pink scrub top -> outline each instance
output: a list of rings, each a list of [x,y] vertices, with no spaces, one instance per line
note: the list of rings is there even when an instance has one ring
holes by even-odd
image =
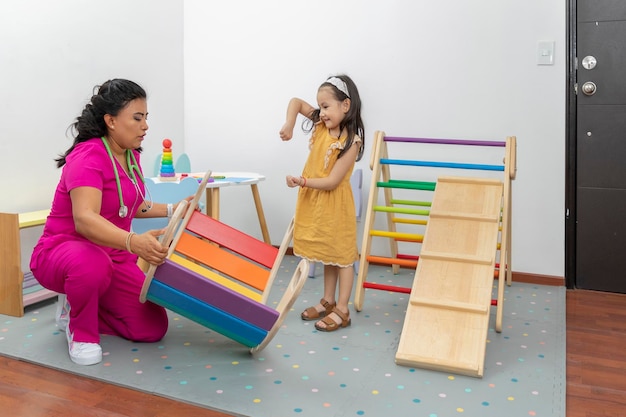
[[[86,186],[98,189],[102,191],[101,215],[115,225],[123,230],[130,231],[132,220],[145,197],[145,187],[139,175],[135,172],[140,192],[121,165],[114,158],[115,166],[119,176],[124,204],[128,207],[128,215],[122,219],[119,215],[120,204],[114,168],[106,149],[101,138],[93,138],[79,144],[75,148],[66,158],[66,163],[62,168],[62,174],[56,189],[50,213],[45,224],[43,233],[33,252],[31,267],[37,267],[39,259],[38,254],[43,251],[65,241],[72,240],[88,240],[76,232],[72,212],[72,204],[69,192],[74,188]],[[116,261],[125,261],[136,257],[124,250],[115,249],[99,245]],[[132,150],[139,166],[140,154],[136,150]]]

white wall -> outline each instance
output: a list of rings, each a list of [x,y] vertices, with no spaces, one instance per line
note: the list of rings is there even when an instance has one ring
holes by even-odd
[[[93,87],[111,78],[127,78],[136,81],[148,91],[149,128],[144,157],[150,166],[161,151],[161,140],[168,135],[177,143],[182,143],[183,131],[183,1],[156,0],[109,0],[105,1],[57,0],[1,0],[0,5],[0,152],[3,161],[0,165],[0,211],[11,212],[37,210],[49,207],[60,173],[53,159],[70,147],[73,139],[65,133],[68,127],[80,113],[92,94]]]
[[[288,98],[298,95],[314,103],[317,86],[329,75],[345,71],[355,80],[361,92],[368,150],[358,166],[364,169],[366,189],[369,183],[369,147],[374,130],[385,130],[389,135],[422,136],[500,140],[511,134],[518,137],[518,175],[514,183],[513,253],[514,271],[564,276],[565,48],[566,2],[484,0],[478,3],[461,0],[426,1],[322,0],[314,3],[289,0],[210,2],[198,0],[83,1],[79,0],[3,0],[0,4],[0,136],[0,211],[32,211],[49,205],[59,174],[52,160],[72,144],[65,131],[83,107],[94,85],[114,76],[133,79],[144,85],[149,95],[150,128],[143,167],[150,172],[164,136],[174,139],[174,152],[189,152],[195,169],[258,171],[268,178],[259,186],[273,243],[279,243],[294,208],[296,190],[285,188],[284,175],[300,172],[307,154],[306,135],[299,131],[291,142],[282,143],[276,134],[283,123]],[[242,187],[222,191],[222,219],[251,234],[261,237],[249,190]],[[536,66],[537,41],[555,40],[556,57],[554,66]]]
[[[328,75],[344,72],[350,75],[360,89],[368,152],[357,166],[365,170],[364,182],[369,189],[369,148],[375,130],[384,130],[388,135],[498,140],[514,134],[518,141],[518,172],[513,187],[513,271],[559,276],[564,276],[564,226],[565,94],[566,58],[565,54],[566,2],[484,0],[480,2],[449,0],[434,2],[399,0],[391,1],[361,0],[298,2],[290,0],[213,2],[185,0],[185,151],[190,154],[194,169],[259,171],[268,178],[259,186],[273,243],[279,243],[294,208],[296,191],[284,186],[284,175],[300,173],[307,154],[307,136],[300,131],[291,142],[283,143],[278,137],[289,98],[299,96],[315,104],[316,89]],[[249,190],[234,188],[222,191],[222,219],[249,233],[261,236]],[[548,39],[556,42],[555,65],[537,66],[537,42]]]

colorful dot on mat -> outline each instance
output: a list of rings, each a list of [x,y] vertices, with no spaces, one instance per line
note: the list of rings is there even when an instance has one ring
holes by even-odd
[[[172,369],[172,367],[168,365],[168,366],[163,367],[165,368],[163,369],[168,370]]]
[[[437,417],[439,416],[435,413],[432,413],[428,416],[431,417]]]
[[[325,402],[324,404],[323,402],[323,406],[327,408],[331,407],[331,404],[327,402]]]
[[[274,372],[273,371],[273,369],[269,368],[264,371],[268,373]]]
[[[167,359],[169,357],[167,355],[163,355],[159,358],[163,359]]]
[[[537,391],[532,391],[531,393],[534,395],[538,395],[540,393]]]
[[[218,394],[222,394],[223,392],[223,390],[216,390],[217,395]]]
[[[359,372],[361,370],[358,368],[353,368],[354,373],[355,372]],[[344,360],[347,360],[347,358],[344,358]]]
[[[260,403],[261,401],[261,399],[256,398],[252,401],[255,403]]]
[[[141,359],[135,358],[133,360],[134,363],[138,363],[140,360]]]
[[[518,379],[516,378],[512,378],[511,381],[512,382],[516,383],[517,381],[518,383]]]
[[[208,364],[210,365],[206,365],[205,368],[206,369],[211,369],[212,367],[212,365]]]
[[[230,363],[233,365],[239,365],[239,362],[238,361],[234,361]]]
[[[529,414],[531,416],[536,416],[536,412],[534,411],[529,411],[528,415]]]
[[[300,379],[305,380],[309,380],[309,377],[307,376],[302,376],[302,378]]]
[[[466,387],[465,392],[470,393],[472,392],[472,389],[471,388],[467,388]]]
[[[459,407],[459,408],[456,409],[457,412],[462,413],[464,412],[464,409]]]
[[[134,348],[130,350],[133,352],[135,352],[139,350],[138,348]]]
[[[484,406],[489,406],[490,404],[489,402],[485,401],[484,401],[480,404]]]
[[[489,384],[487,385],[491,388],[495,388],[495,384],[491,383],[493,384]]]
[[[406,387],[403,385],[399,385],[398,384],[397,389],[402,390]]]
[[[441,398],[445,398],[448,396],[444,393],[441,393],[437,395]]]
[[[190,346],[192,344],[190,342],[186,342],[182,345],[186,346]]]
[[[332,350],[340,350],[340,348],[338,347],[333,347]]]
[[[372,394],[374,395],[378,395],[379,393],[379,391],[377,390],[372,390]]]
[[[346,388],[347,386],[347,384],[343,383],[339,385],[341,388]]]
[[[306,353],[310,354],[314,354],[317,352],[315,351],[309,351]]]
[[[31,322],[36,322],[37,320],[37,318],[33,318],[32,317]]]
[[[299,408],[295,408],[294,411],[294,412],[299,413],[303,411],[303,410]]]
[[[391,374],[389,373],[387,373],[383,376],[387,377],[391,377]]]
[[[334,376],[335,374],[335,372],[333,371],[329,371],[327,374],[330,376]]]
[[[509,396],[508,398],[507,396],[507,400],[512,401],[516,400],[515,399],[513,396]]]
[[[293,366],[292,364],[292,368],[297,369],[300,367],[298,364],[294,364]]]
[[[358,415],[364,415],[365,413],[364,411],[360,410],[355,413]]]
[[[143,374],[143,371],[139,370],[135,372],[137,373],[135,374],[140,374],[138,375]]]
[[[419,399],[413,399],[412,402],[415,403],[421,403],[421,400]]]
[[[281,380],[278,380],[274,381],[274,385],[275,384],[279,385],[283,383],[282,382]]]
[[[110,362],[107,362],[103,363],[103,366],[108,367],[112,366],[111,365],[111,363]]]
[[[179,384],[182,385],[187,385],[188,383],[189,382],[182,380],[184,381],[180,381]]]
[[[246,388],[245,389],[249,390],[254,388],[252,387],[254,386],[248,385],[244,387]]]
[[[210,377],[209,379],[212,381],[214,381],[218,379],[217,377]]]
[[[538,357],[542,359],[545,358],[544,354],[539,354]]]
[[[450,375],[447,377],[449,380],[453,380],[456,378],[454,376]]]

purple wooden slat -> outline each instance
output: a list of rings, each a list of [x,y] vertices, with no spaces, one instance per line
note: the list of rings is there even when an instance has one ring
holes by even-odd
[[[395,137],[385,136],[384,140],[388,142],[403,142],[424,143],[447,144],[456,145],[479,146],[484,146],[505,147],[507,142],[501,141],[489,141],[471,140],[449,139],[421,138]]]
[[[154,279],[159,281],[181,292],[193,297],[243,320],[268,331],[272,328],[279,315],[277,311],[265,305],[255,301],[217,283],[168,259],[156,269]]]

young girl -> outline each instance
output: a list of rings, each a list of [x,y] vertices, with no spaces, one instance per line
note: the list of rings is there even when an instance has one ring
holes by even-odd
[[[287,175],[286,182],[289,187],[300,187],[296,207],[293,251],[295,255],[311,261],[324,263],[324,294],[319,304],[308,308],[300,315],[303,320],[318,320],[315,325],[316,329],[328,332],[349,326],[351,322],[348,305],[353,285],[354,275],[353,265],[358,258],[356,217],[350,179],[355,162],[362,158],[364,130],[361,115],[361,102],[357,88],[353,81],[346,75],[339,75],[328,78],[319,88],[317,94],[318,110],[299,98],[290,99],[287,111],[286,122],[280,132],[281,140],[291,140],[298,113],[307,117],[303,124],[303,129],[312,133],[309,144],[310,152],[301,176]]]

